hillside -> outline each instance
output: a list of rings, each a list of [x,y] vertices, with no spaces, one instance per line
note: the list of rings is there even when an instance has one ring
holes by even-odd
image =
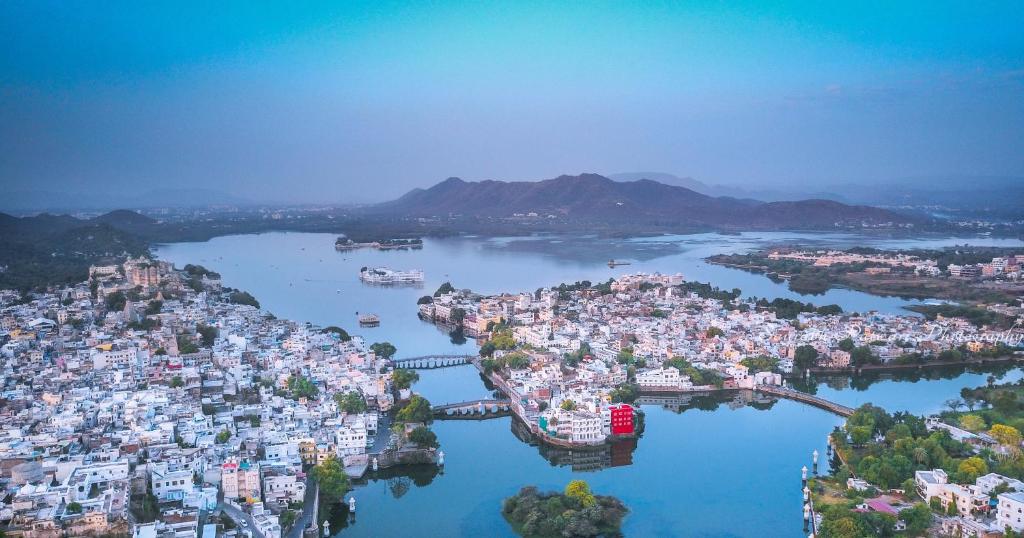
[[[0,213],[0,287],[25,290],[53,283],[74,283],[86,279],[89,265],[117,259],[127,255],[138,255],[147,252],[149,242],[129,229],[150,227],[155,223],[152,219],[129,211],[117,211],[91,219],[84,220],[65,215],[58,216],[45,214],[20,219]]]
[[[461,216],[503,218],[521,214],[537,213],[539,217],[584,222],[645,224],[732,229],[815,229],[868,225],[903,224],[912,223],[911,218],[885,210],[864,206],[852,206],[828,200],[807,200],[770,203],[704,195],[684,187],[668,185],[651,180],[617,181],[595,174],[583,174],[533,182],[525,181],[508,182],[494,181],[467,182],[457,178],[450,178],[428,189],[416,189],[396,200],[372,207],[373,212],[414,217]]]

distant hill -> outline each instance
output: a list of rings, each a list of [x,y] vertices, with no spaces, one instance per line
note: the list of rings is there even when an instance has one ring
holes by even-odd
[[[770,203],[726,197],[712,197],[681,186],[668,185],[648,179],[617,181],[595,174],[583,174],[538,181],[493,181],[467,182],[457,178],[450,178],[428,189],[416,189],[396,200],[372,207],[370,211],[398,216],[424,217],[457,215],[479,217],[505,217],[534,213],[540,217],[615,224],[702,227],[733,229],[815,229],[888,223],[910,223],[912,218],[879,208],[848,205],[828,200],[806,200]]]
[[[89,219],[79,219],[66,215],[43,214],[18,218],[0,212],[0,287],[25,290],[53,283],[73,283],[82,281],[87,277],[89,264],[109,262],[127,255],[139,255],[148,252],[148,240],[141,236],[142,231],[153,227],[157,221],[133,212],[120,210]]]

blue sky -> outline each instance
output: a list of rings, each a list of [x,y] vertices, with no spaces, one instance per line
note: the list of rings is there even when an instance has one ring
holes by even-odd
[[[474,179],[536,179],[581,172],[663,171],[712,183],[794,186],[924,175],[1024,175],[1024,4],[945,2],[487,2],[163,3],[52,3],[34,1],[0,3],[0,181],[17,189],[118,190],[144,184],[154,187],[215,188],[256,199],[366,201],[385,198],[453,176]]]

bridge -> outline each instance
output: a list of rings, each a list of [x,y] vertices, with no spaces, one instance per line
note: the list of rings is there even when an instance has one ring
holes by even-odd
[[[391,360],[392,364],[397,368],[414,369],[430,369],[457,366],[468,364],[477,356],[473,355],[425,355],[423,356],[413,357]]]
[[[483,399],[440,405],[431,407],[435,419],[441,420],[457,420],[461,419],[478,420],[503,416],[511,414],[511,404],[509,400]]]
[[[793,400],[808,404],[844,417],[848,417],[853,414],[854,409],[827,400],[823,398],[788,388],[779,386],[769,385],[757,385],[754,390],[779,397]]]

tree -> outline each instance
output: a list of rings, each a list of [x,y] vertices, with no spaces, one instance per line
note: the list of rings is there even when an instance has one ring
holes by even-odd
[[[227,442],[231,437],[231,432],[226,428],[218,433],[216,437],[216,442],[219,444],[223,444]]]
[[[260,303],[248,292],[236,290],[229,295],[229,302],[236,304],[239,304],[252,306],[258,309],[260,308]]]
[[[83,508],[81,504],[77,502],[72,502],[67,505],[66,509],[67,513],[78,514],[82,512]]]
[[[170,388],[178,388],[184,386],[183,380],[180,376],[176,375],[172,377],[172,378],[169,384]]]
[[[337,335],[342,342],[347,342],[351,340],[351,336],[343,329],[337,326],[331,326],[326,327],[321,332],[327,333],[331,333]]]
[[[351,489],[349,479],[342,466],[335,456],[330,456],[312,469],[312,475],[319,485],[321,497],[338,502],[342,500],[344,494]]]
[[[576,406],[575,402],[569,399],[561,401],[560,407],[562,410],[569,411],[575,410]]]
[[[433,297],[438,297],[445,294],[451,293],[455,291],[455,289],[450,282],[445,282],[440,285],[438,289],[434,292]]]
[[[456,307],[456,308],[451,309],[449,316],[450,321],[456,324],[462,324],[463,321],[466,315],[465,309]]]
[[[299,376],[292,376],[287,379],[287,387],[290,392],[293,399],[306,398],[310,399],[318,396],[319,390],[317,386],[309,379],[301,375]]]
[[[818,351],[813,346],[807,345],[802,345],[796,348],[794,359],[794,367],[798,370],[807,370],[817,365]]]
[[[107,295],[104,300],[104,303],[108,311],[120,311],[124,309],[127,303],[127,299],[125,295],[122,291],[116,291]]]
[[[945,401],[945,405],[953,412],[956,413],[958,409],[964,406],[964,404],[962,400],[954,398],[955,399],[949,399]]]
[[[388,342],[379,342],[371,345],[370,350],[378,357],[389,361],[395,354],[397,350],[395,346]]]
[[[480,350],[480,355],[483,357],[491,357],[496,349],[496,345],[492,341],[488,341],[481,345]]]
[[[581,480],[573,480],[567,484],[564,492],[566,496],[577,500],[585,507],[590,507],[596,505],[596,499],[591,491],[588,482]]]
[[[403,369],[399,368],[394,370],[392,373],[392,382],[395,387],[399,389],[407,389],[411,387],[411,385],[419,380],[419,375],[416,371],[408,369]]]
[[[215,327],[203,324],[197,324],[197,331],[201,337],[202,345],[205,347],[211,347],[214,343],[219,333],[218,329]]]
[[[971,415],[964,415],[960,417],[959,422],[960,426],[966,430],[973,432],[977,432],[983,430],[986,426],[985,420],[977,415],[969,414]]]
[[[192,341],[192,339],[185,335],[180,335],[176,337],[179,353],[184,354],[188,354],[197,353],[199,350],[198,346]]]
[[[960,462],[957,471],[960,476],[961,481],[968,483],[973,483],[978,477],[988,473],[988,468],[986,463],[983,459],[976,457],[967,458]]]
[[[362,395],[357,391],[352,390],[344,394],[340,392],[334,394],[334,399],[340,409],[346,413],[353,414],[362,413],[366,411],[367,405]]]
[[[851,352],[855,349],[855,344],[852,338],[848,337],[839,342],[838,346],[842,351]]]
[[[422,447],[428,447],[437,448],[439,445],[436,434],[424,426],[418,426],[411,431],[409,435],[409,440],[414,443]]]
[[[989,433],[994,439],[1002,445],[1010,447],[1019,450],[1022,439],[1020,431],[1013,427],[1002,424],[996,424],[990,429]]]
[[[704,336],[708,339],[713,338],[719,336],[724,336],[724,332],[721,328],[714,326],[707,328]]]
[[[433,302],[433,298],[428,295],[424,295],[426,296],[421,296],[417,301],[417,305],[430,304]]]
[[[412,423],[418,422],[425,423],[432,421],[432,412],[430,402],[421,396],[417,395],[413,395],[409,402],[396,413],[395,420],[399,422]]]

